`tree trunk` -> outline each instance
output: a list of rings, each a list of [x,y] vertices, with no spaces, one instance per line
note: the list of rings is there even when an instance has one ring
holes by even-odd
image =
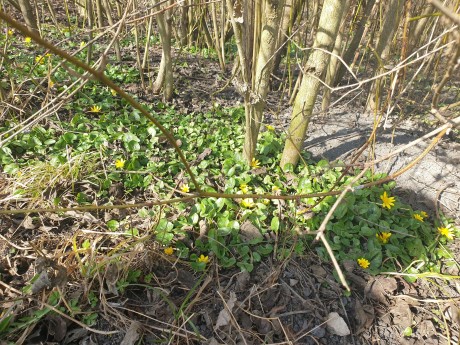
[[[171,46],[171,20],[169,10],[161,12],[156,15],[162,48],[162,56],[158,74],[153,86],[153,93],[159,93],[163,88],[163,97],[165,101],[169,101],[172,99],[173,91],[173,73],[172,69]],[[170,0],[164,5],[166,6],[170,5]]]
[[[331,51],[334,45],[345,7],[345,2],[341,0],[325,0],[319,21],[319,27],[315,39],[314,48],[321,48],[322,50],[315,49],[309,57],[305,67],[301,85],[295,100],[291,117],[291,120],[280,164],[283,169],[286,168],[286,164],[291,164],[295,166],[299,160],[302,147],[316,98],[321,85],[320,79],[323,77],[330,59],[330,54],[324,51]]]
[[[408,52],[410,55],[421,41],[422,34],[427,24],[432,17],[430,16],[434,11],[432,4],[425,4],[422,6],[425,6],[422,13],[418,18],[416,22],[410,25],[409,40],[409,47]],[[413,11],[416,13],[418,12]]]
[[[376,57],[375,71],[375,75],[380,75],[383,71],[383,66],[389,55],[391,48],[391,43],[400,22],[401,13],[404,5],[404,0],[392,0],[388,3],[388,7],[385,18],[374,53]],[[366,108],[369,112],[376,111],[380,108],[380,101],[381,99],[379,90],[380,80],[378,79],[372,83],[369,93]]]
[[[365,6],[364,13],[357,24],[352,40],[343,56],[344,61],[349,67],[352,62],[354,56],[359,49],[362,39],[365,35],[366,28],[370,25],[370,19],[376,0],[368,0]],[[347,69],[343,63],[340,65],[336,74],[335,81],[334,85],[337,85],[342,79]]]
[[[255,67],[255,75],[253,80],[252,95],[249,106],[249,114],[246,115],[245,141],[243,150],[246,160],[250,163],[254,157],[255,153],[258,136],[263,118],[263,112],[265,108],[265,102],[270,86],[270,77],[273,70],[274,54],[277,47],[277,40],[282,8],[283,6],[282,1],[276,0],[267,0],[264,4],[264,8],[262,22],[262,30],[260,38],[260,44]]]
[[[18,0],[18,4],[19,6],[25,22],[28,28],[33,31],[37,33],[39,32],[35,15],[35,12],[33,7],[30,2],[30,0]]]
[[[344,43],[344,36],[343,32],[346,28],[347,20],[347,15],[348,9],[350,5],[350,0],[344,0],[345,4],[343,12],[344,13],[341,28],[338,33],[335,42],[333,50],[333,54],[328,65],[325,80],[325,84],[328,85],[324,87],[323,99],[322,104],[322,111],[325,112],[327,111],[330,105],[331,101],[331,88],[334,84],[335,79],[340,62],[339,58],[342,54]]]
[[[263,117],[263,111],[265,107],[265,99],[269,90],[270,76],[272,72],[282,8],[285,0],[265,0],[261,1],[245,0],[227,0],[227,7],[235,36],[235,40],[238,50],[238,57],[241,68],[241,81],[235,81],[235,85],[243,96],[245,108],[245,141],[243,150],[246,159],[250,164],[254,157],[258,135]]]

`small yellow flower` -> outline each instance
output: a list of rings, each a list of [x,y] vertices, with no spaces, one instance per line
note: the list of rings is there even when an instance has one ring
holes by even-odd
[[[240,186],[240,190],[244,193],[242,194],[248,194],[250,191],[250,187],[246,184],[241,184]]]
[[[413,214],[413,218],[421,222],[424,222],[424,219],[422,215],[415,213],[417,214]]]
[[[181,191],[184,193],[188,193],[190,190],[189,185],[187,184],[183,184],[181,187]]]
[[[31,37],[28,37],[28,36],[24,38],[24,42],[27,44],[30,44],[31,42]]]
[[[424,218],[428,218],[428,214],[424,211],[420,211],[419,214]]]
[[[17,177],[21,177],[23,173],[20,171],[17,172]]]
[[[264,205],[268,205],[270,203],[270,199],[268,199],[264,198],[263,200],[262,198],[262,202]]]
[[[8,37],[9,36],[13,36],[14,33],[13,30],[9,29],[7,32]]]
[[[206,264],[209,262],[209,258],[208,256],[204,256],[202,253],[199,258],[198,257],[197,262],[202,262]]]
[[[93,105],[90,109],[90,112],[94,113],[98,113],[101,112],[102,108],[101,107],[97,105]]]
[[[260,167],[260,163],[257,159],[253,158],[250,165],[251,165],[251,167],[255,169]]]
[[[113,97],[114,95],[114,98],[117,94],[117,92],[113,89],[110,90],[110,91]]]
[[[383,244],[384,244],[388,243],[389,239],[390,238],[392,234],[389,232],[383,232],[376,234],[377,239]]]
[[[52,80],[49,80],[48,84],[49,86],[49,88],[53,88],[55,84]]]
[[[82,49],[86,46],[86,42],[82,41],[80,44],[80,49]]]
[[[280,191],[280,188],[278,186],[274,185],[272,187],[272,192],[276,192]]]
[[[245,208],[252,208],[256,205],[255,204],[252,199],[248,198],[247,199],[243,199],[241,202],[241,206],[243,206]]]
[[[363,268],[365,269],[369,267],[370,266],[370,262],[367,259],[363,258],[359,258],[357,261],[358,265]]]
[[[164,253],[167,255],[173,255],[174,251],[175,250],[171,247],[168,247],[164,249]]]
[[[43,56],[42,55],[38,55],[35,59],[35,62],[38,64],[44,64],[45,61]]]
[[[125,164],[125,160],[122,158],[121,159],[117,159],[115,162],[115,167],[119,169],[123,169]]]
[[[450,240],[453,240],[455,236],[452,231],[452,230],[446,227],[438,227],[438,232],[443,236]]]
[[[382,206],[385,208],[391,209],[394,206],[395,202],[395,197],[389,197],[385,191],[380,197],[380,198],[382,201]]]
[[[50,53],[46,53],[45,56],[47,59],[51,58],[52,54]]]
[[[266,129],[269,131],[273,131],[272,132],[275,130],[274,126],[270,125],[266,125]]]

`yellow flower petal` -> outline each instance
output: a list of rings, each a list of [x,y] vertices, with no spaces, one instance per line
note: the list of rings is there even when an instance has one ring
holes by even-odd
[[[413,218],[421,222],[424,222],[424,219],[422,215],[418,214],[413,214]]]
[[[252,168],[258,168],[260,167],[260,163],[257,159],[253,158],[250,165],[251,165]]]
[[[187,184],[183,184],[181,187],[181,191],[184,193],[188,193],[190,190],[189,185]]]
[[[388,242],[392,234],[389,232],[382,232],[377,234],[376,235],[377,239],[383,244],[389,243]]]
[[[363,268],[365,269],[369,267],[370,266],[370,262],[367,259],[363,258],[359,258],[357,261],[358,265]]]
[[[198,257],[197,262],[201,262],[205,263],[205,264],[209,262],[209,258],[208,256],[204,256],[202,253],[199,258]]]
[[[243,199],[241,202],[241,206],[243,206],[245,208],[252,208],[256,205],[255,204],[251,198],[246,198],[248,199]]]
[[[394,206],[395,202],[395,197],[390,197],[388,196],[386,190],[380,197],[380,198],[382,201],[382,207],[389,209],[390,209]]]
[[[124,167],[125,163],[125,160],[121,158],[122,159],[117,159],[115,162],[115,167],[119,169],[125,168]]]
[[[98,113],[101,112],[102,108],[101,107],[97,105],[93,105],[90,109],[90,112],[94,113]]]
[[[438,227],[438,232],[443,236],[450,240],[453,240],[455,236],[451,229],[450,229],[446,227]]]
[[[174,251],[175,250],[171,247],[168,247],[164,249],[164,253],[167,255],[173,255]]]

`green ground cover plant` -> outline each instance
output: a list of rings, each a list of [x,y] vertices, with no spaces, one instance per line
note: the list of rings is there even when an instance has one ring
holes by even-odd
[[[433,219],[426,210],[415,210],[401,200],[395,191],[396,182],[360,189],[363,184],[381,179],[385,176],[368,171],[357,181],[353,180],[361,171],[357,169],[344,174],[345,166],[342,162],[312,161],[306,152],[302,158],[302,164],[282,170],[278,167],[285,137],[267,124],[259,139],[256,157],[248,167],[242,154],[244,111],[241,107],[224,109],[217,105],[208,112],[183,114],[161,102],[143,104],[175,137],[203,191],[221,193],[222,197],[195,198],[164,206],[138,209],[137,216],[152,224],[146,228],[133,226],[129,215],[105,221],[104,232],[122,234],[122,246],[105,250],[103,261],[91,260],[103,252],[94,239],[73,243],[72,252],[78,263],[78,272],[88,281],[121,262],[120,255],[148,239],[154,240],[160,253],[189,265],[197,272],[205,272],[213,261],[222,269],[237,267],[249,272],[268,255],[280,261],[290,257],[306,255],[313,249],[324,260],[330,259],[325,247],[314,241],[317,230],[338,197],[331,195],[290,200],[267,198],[273,196],[320,193],[352,186],[352,190],[337,208],[326,228],[326,237],[339,263],[351,260],[371,274],[386,272],[407,272],[406,280],[415,280],[418,274],[426,272],[440,273],[442,265],[455,265],[455,260],[445,245],[460,235],[452,221],[444,217]],[[30,91],[41,84],[48,92],[77,91],[72,100],[54,116],[20,133],[0,147],[1,170],[14,180],[15,197],[30,199],[35,207],[67,207],[96,204],[113,205],[141,198],[153,198],[161,200],[193,195],[197,188],[186,174],[175,150],[155,126],[110,89],[89,79],[82,88],[66,88],[76,78],[49,53],[30,48],[31,54],[24,53],[23,48],[32,44],[29,40],[6,33],[3,37],[18,67],[8,73],[15,76],[15,82],[30,85]],[[58,291],[52,291],[47,300],[48,306],[14,322],[11,316],[0,322],[0,335],[18,331],[55,311],[51,307],[73,316],[90,326],[96,322],[98,297],[92,290],[84,298],[65,301]],[[151,278],[147,272],[128,266],[108,289],[115,294],[124,294],[129,287],[147,284]],[[105,74],[119,84],[139,82],[140,76],[135,68],[107,64]],[[18,116],[0,124],[0,133],[10,133],[23,119]],[[68,48],[82,47],[77,57],[86,59],[84,44],[67,41]],[[37,274],[23,290],[27,293],[38,278]],[[229,199],[224,194],[242,194],[241,198]]]

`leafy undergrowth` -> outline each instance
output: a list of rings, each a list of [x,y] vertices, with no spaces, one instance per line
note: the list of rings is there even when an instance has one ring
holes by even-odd
[[[268,254],[281,261],[293,255],[301,256],[313,248],[322,259],[328,259],[325,249],[320,245],[311,246],[315,231],[336,199],[333,195],[322,198],[312,197],[298,201],[261,198],[203,198],[143,209],[129,215],[110,213],[98,231],[77,232],[62,246],[73,252],[63,263],[56,257],[37,267],[37,272],[23,288],[23,292],[35,294],[68,279],[77,281],[83,278],[89,289],[86,295],[61,304],[58,289],[47,296],[47,303],[91,326],[97,319],[97,281],[115,295],[123,294],[129,287],[140,283],[147,284],[153,279],[149,271],[131,265],[139,250],[153,246],[168,256],[198,271],[205,271],[212,260],[222,268],[238,267],[249,272]],[[111,204],[149,199],[168,199],[192,192],[195,188],[186,176],[174,150],[148,122],[124,105],[123,101],[112,98],[110,107],[102,103],[96,113],[69,109],[68,121],[53,120],[53,127],[37,126],[28,133],[21,134],[2,148],[0,158],[4,169],[11,177],[11,189],[17,201],[27,199],[35,205],[51,204],[58,207],[92,204]],[[262,133],[257,150],[257,159],[248,168],[241,155],[243,110],[239,109],[224,110],[216,108],[213,113],[182,115],[160,104],[149,108],[175,135],[204,190],[225,193],[286,195],[324,192],[351,183],[352,175],[342,176],[343,166],[332,167],[326,160],[314,163],[304,156],[304,164],[285,173],[278,168],[282,139],[270,126]],[[395,182],[366,189],[355,188],[338,207],[327,227],[327,237],[338,261],[353,260],[372,274],[393,271],[415,274],[428,271],[440,272],[442,264],[456,264],[443,244],[460,233],[445,219],[432,222],[423,210],[415,211],[392,194]],[[10,337],[53,310],[48,307],[26,316],[19,314],[3,320],[0,330]],[[367,173],[356,186],[383,177]],[[110,91],[101,90],[98,95],[108,100]],[[38,216],[28,218],[31,224],[38,222]],[[53,272],[53,279],[46,275],[50,268]],[[108,279],[115,267],[116,277]],[[7,272],[2,272],[3,278],[9,281]]]
[[[324,247],[313,243],[315,232],[336,200],[336,196],[308,197],[297,200],[263,198],[269,195],[309,194],[339,190],[352,182],[359,169],[343,175],[345,167],[325,161],[313,162],[305,154],[300,165],[283,172],[278,165],[284,137],[267,124],[261,134],[255,159],[249,168],[242,155],[244,113],[242,109],[221,109],[217,103],[211,113],[181,114],[161,103],[144,104],[154,116],[173,133],[203,191],[223,193],[221,198],[193,198],[171,204],[139,209],[130,213],[118,211],[96,211],[79,216],[61,213],[49,218],[32,214],[24,219],[23,227],[32,231],[28,239],[30,255],[39,256],[35,271],[26,264],[19,270],[30,274],[27,281],[18,282],[10,269],[0,270],[1,280],[15,288],[5,297],[15,301],[3,312],[0,324],[0,336],[13,340],[50,313],[62,313],[89,326],[96,324],[107,296],[123,296],[133,287],[143,286],[148,290],[156,275],[151,273],[152,262],[149,252],[197,272],[207,271],[213,262],[221,269],[238,268],[249,273],[267,255],[279,261],[315,251],[320,259],[330,260]],[[81,205],[116,205],[170,199],[188,195],[196,190],[174,150],[163,135],[143,117],[108,89],[89,81],[59,113],[45,124],[36,126],[15,136],[0,148],[0,163],[7,176],[8,207],[71,207]],[[359,188],[362,184],[380,179],[384,175],[367,172],[355,185],[335,211],[326,229],[326,236],[339,263],[352,260],[369,273],[394,272],[406,273],[407,280],[413,280],[422,272],[441,272],[442,267],[457,264],[444,245],[460,233],[448,219],[430,219],[426,210],[414,210],[392,193],[395,182],[368,188]],[[71,78],[65,69],[59,68],[50,76],[50,67],[57,63],[44,53],[36,57],[26,54],[15,57],[24,63],[19,79],[30,76],[48,79],[47,90],[65,91],[64,83]],[[134,70],[108,65],[106,71],[109,76],[121,83],[138,81]],[[1,249],[10,262],[27,257],[22,246],[7,246]],[[13,118],[0,126],[0,133],[6,133],[21,121]],[[259,194],[260,198],[228,199],[224,194]],[[83,286],[85,291],[62,290],[65,281]],[[175,313],[176,318],[187,312],[187,299]],[[16,301],[31,299],[30,310]],[[155,290],[161,300],[170,301],[159,291]]]

